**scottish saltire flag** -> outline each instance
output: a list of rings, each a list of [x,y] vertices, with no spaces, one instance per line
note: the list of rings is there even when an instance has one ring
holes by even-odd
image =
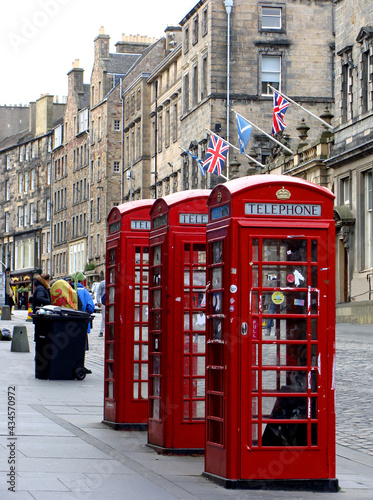
[[[195,155],[189,151],[184,149],[182,150],[184,151],[189,155],[195,160],[196,160],[200,168],[201,172],[203,176],[205,175],[205,171],[203,167],[203,161]]]
[[[274,90],[273,97],[274,108],[273,113],[273,118],[272,135],[275,135],[276,133],[285,129],[286,125],[284,122],[284,115],[290,103]]]
[[[252,127],[246,120],[236,113],[236,118],[238,134],[239,145],[239,149],[241,154],[245,154],[246,152],[246,148],[251,135],[252,129]]]
[[[225,164],[229,148],[229,144],[221,138],[213,133],[211,133],[209,145],[207,150],[205,159],[203,165],[204,170],[210,173],[220,176],[223,168]]]

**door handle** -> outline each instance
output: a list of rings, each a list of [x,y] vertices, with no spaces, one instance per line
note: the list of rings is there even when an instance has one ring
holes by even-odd
[[[247,335],[248,331],[248,326],[246,322],[242,322],[244,323],[241,323],[241,333],[243,336]]]

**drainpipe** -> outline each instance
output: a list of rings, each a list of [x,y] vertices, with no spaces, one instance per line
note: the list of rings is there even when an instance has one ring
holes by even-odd
[[[224,0],[224,5],[226,10],[227,16],[227,95],[226,99],[227,103],[227,142],[230,143],[230,19],[231,11],[233,7],[233,0]],[[229,180],[229,153],[227,159],[227,176]]]

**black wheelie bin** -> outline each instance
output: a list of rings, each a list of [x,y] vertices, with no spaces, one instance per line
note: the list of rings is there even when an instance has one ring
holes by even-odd
[[[86,373],[84,366],[85,352],[87,337],[87,328],[89,323],[93,318],[89,313],[55,306],[45,306],[32,316],[35,327],[35,378],[39,379],[60,380],[71,380],[73,379],[84,380]]]

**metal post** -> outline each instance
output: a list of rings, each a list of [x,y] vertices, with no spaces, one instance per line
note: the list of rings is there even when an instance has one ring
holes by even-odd
[[[227,143],[230,139],[230,17],[231,11],[233,7],[233,0],[225,0],[224,3],[226,9],[227,17],[227,99],[226,97],[227,103]],[[227,176],[229,179],[229,153],[228,151],[227,160]]]

